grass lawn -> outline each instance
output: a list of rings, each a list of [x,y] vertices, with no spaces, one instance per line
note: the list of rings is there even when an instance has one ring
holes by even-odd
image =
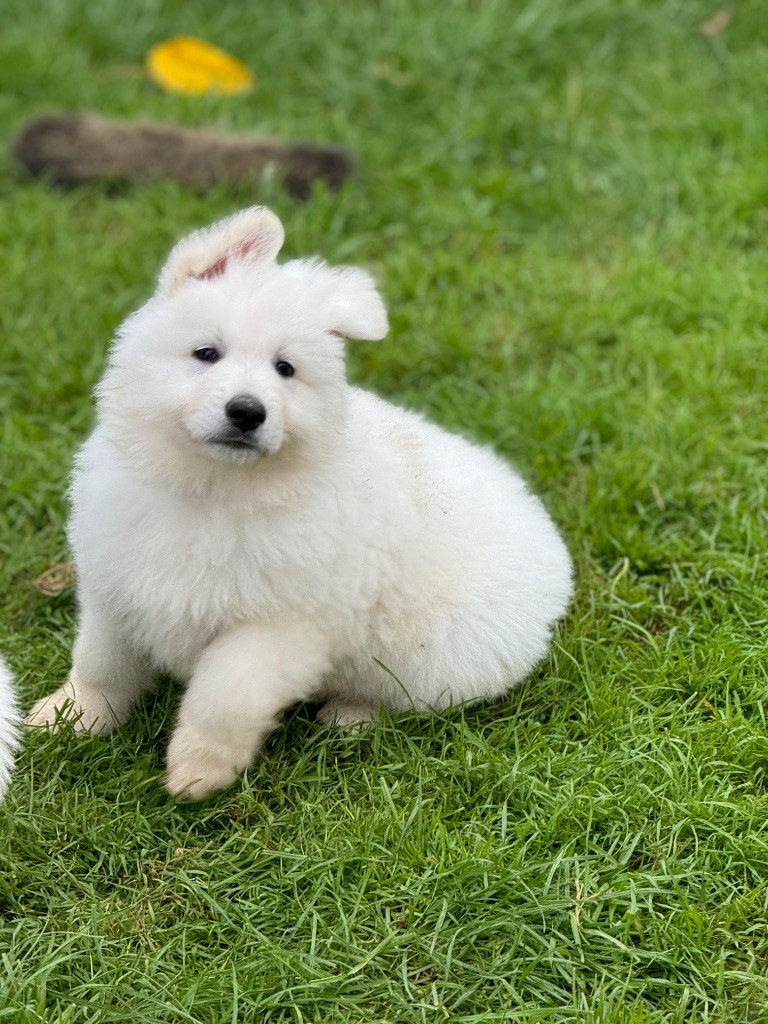
[[[361,153],[360,172],[336,198],[320,190],[304,205],[267,186],[199,195],[171,184],[64,192],[28,180],[0,154],[0,481],[0,645],[17,673],[26,706],[65,676],[76,621],[73,592],[45,598],[32,583],[45,568],[66,558],[65,495],[72,454],[91,424],[91,397],[114,326],[149,294],[168,248],[180,234],[257,200],[274,206],[287,227],[287,255],[315,253],[374,269],[391,309],[392,331],[385,343],[349,347],[352,379],[494,446],[522,470],[561,524],[577,563],[578,596],[547,664],[504,703],[421,721],[405,715],[382,720],[359,738],[319,731],[308,709],[297,709],[242,784],[202,806],[175,806],[159,784],[178,690],[164,686],[113,739],[30,735],[0,820],[0,1022],[377,1024],[539,1022],[759,1024],[768,1020],[768,755],[766,659],[766,393],[768,389],[768,28],[762,0],[740,0],[732,24],[714,39],[699,32],[719,0],[507,0],[255,3],[139,0],[3,0],[0,34],[0,125],[8,138],[33,114],[69,109],[351,144]],[[169,97],[144,77],[141,58],[154,42],[176,33],[200,35],[242,57],[260,78],[252,95],[230,99]]]

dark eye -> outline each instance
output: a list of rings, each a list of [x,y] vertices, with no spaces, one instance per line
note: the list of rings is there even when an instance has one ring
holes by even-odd
[[[295,372],[294,366],[290,363],[284,360],[280,360],[275,364],[275,368],[280,375],[287,378],[292,377]]]
[[[213,363],[219,360],[220,356],[220,352],[217,348],[209,346],[204,346],[193,350],[193,356],[198,360],[209,363]]]

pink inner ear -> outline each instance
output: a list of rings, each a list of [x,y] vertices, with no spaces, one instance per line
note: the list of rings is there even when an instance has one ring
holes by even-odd
[[[231,249],[226,251],[218,260],[203,272],[195,276],[200,280],[209,280],[217,277],[223,274],[230,259],[240,257],[244,257],[256,247],[256,239],[250,239],[242,242],[238,245]]]

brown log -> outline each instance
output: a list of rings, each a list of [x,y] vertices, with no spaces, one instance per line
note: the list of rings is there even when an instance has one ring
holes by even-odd
[[[146,182],[157,178],[171,178],[186,186],[205,189],[220,183],[240,184],[257,181],[271,167],[292,195],[307,199],[314,181],[324,179],[332,190],[337,190],[354,168],[354,158],[350,151],[342,146],[284,142],[239,136],[225,136],[209,130],[191,130],[168,124],[115,122],[92,116],[63,115],[41,117],[28,123],[17,138],[13,148],[14,155],[34,177],[46,176],[58,184],[70,186],[92,181]]]

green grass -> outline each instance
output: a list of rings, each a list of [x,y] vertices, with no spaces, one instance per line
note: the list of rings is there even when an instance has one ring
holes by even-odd
[[[271,188],[197,195],[173,185],[61,192],[29,180],[0,156],[0,393],[1,411],[0,640],[29,703],[64,678],[76,620],[72,593],[46,599],[33,588],[35,576],[67,553],[64,531],[69,463],[92,418],[90,398],[114,326],[147,296],[170,244],[181,234],[255,200],[271,203],[286,222],[288,255],[315,253],[373,268],[390,305],[393,330],[385,343],[351,348],[352,379],[495,446],[522,469],[561,523],[578,567],[578,595],[548,664],[501,705],[419,721],[407,716],[382,721],[358,739],[319,731],[299,708],[240,786],[202,806],[175,806],[159,785],[177,691],[161,690],[114,739],[30,735],[0,820],[0,1024],[51,1022],[374,1024],[538,1022],[759,1024],[768,1020],[768,756],[766,660],[766,410],[768,386],[768,54],[764,3],[744,0],[724,35],[708,41],[697,28],[718,3],[636,0],[236,3],[5,0],[0,48],[0,123],[7,137],[35,113],[71,109],[348,143],[360,151],[361,170],[341,195],[298,204]],[[145,79],[140,61],[153,42],[177,32],[199,34],[244,58],[260,78],[253,95],[230,100],[170,98]]]

